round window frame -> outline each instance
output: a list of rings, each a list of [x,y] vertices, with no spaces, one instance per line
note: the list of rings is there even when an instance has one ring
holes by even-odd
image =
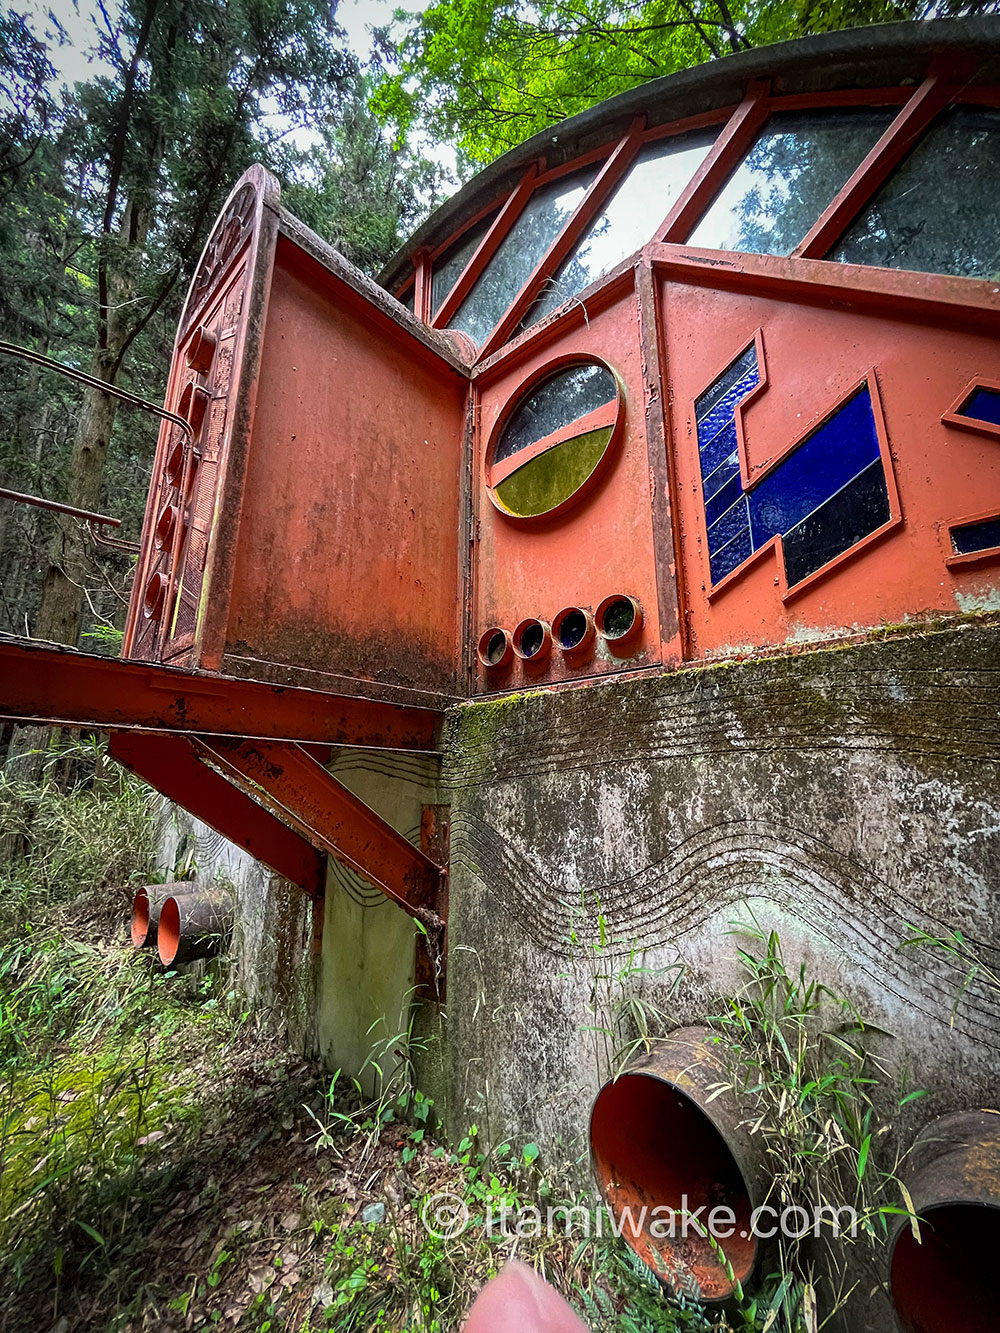
[[[496,511],[512,523],[530,525],[544,524],[567,513],[591,493],[606,473],[621,442],[625,412],[625,386],[622,377],[604,358],[588,352],[575,352],[553,359],[523,380],[509,397],[490,432],[484,454],[484,483],[491,503]],[[615,385],[615,416],[610,436],[598,462],[585,480],[566,498],[548,510],[536,515],[518,515],[507,508],[496,494],[493,479],[494,455],[508,424],[530,393],[547,380],[565,370],[588,365],[596,365],[610,373]]]

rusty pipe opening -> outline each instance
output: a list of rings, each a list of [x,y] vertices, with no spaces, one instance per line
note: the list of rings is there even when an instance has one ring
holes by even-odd
[[[1000,1249],[1000,1116],[986,1110],[948,1115],[929,1125],[916,1139],[908,1157],[905,1178],[919,1221],[919,1244],[908,1221],[900,1219],[890,1243],[889,1286],[900,1328],[910,1333],[997,1333],[1000,1304],[996,1290],[996,1257]]]
[[[759,1162],[740,1124],[741,1112],[727,1093],[708,1099],[722,1073],[707,1028],[683,1028],[654,1044],[652,1050],[603,1087],[593,1107],[590,1130],[592,1164],[600,1191],[633,1250],[674,1290],[710,1302],[724,1300],[734,1292],[732,1284],[707,1234],[709,1214],[716,1210],[712,1234],[741,1284],[751,1276],[757,1260],[757,1240],[751,1233],[751,1216],[758,1194]],[[683,1228],[684,1212],[696,1220]]]
[[[170,967],[198,959],[212,957],[219,953],[232,928],[233,906],[230,896],[224,890],[206,889],[195,886],[191,892],[170,895],[164,899],[160,911],[157,934],[157,947],[160,960],[164,965]]]
[[[133,898],[130,928],[131,943],[137,948],[156,946],[161,909],[167,898],[181,896],[198,888],[197,884],[189,881],[175,881],[158,884],[145,885],[138,889]]]

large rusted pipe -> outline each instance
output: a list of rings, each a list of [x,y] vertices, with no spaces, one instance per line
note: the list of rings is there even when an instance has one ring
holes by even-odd
[[[917,1137],[905,1164],[904,1178],[919,1220],[919,1244],[907,1219],[900,1218],[890,1239],[889,1286],[900,1328],[910,1333],[994,1333],[1000,1326],[1000,1298],[997,1293],[996,1265],[1000,1246],[1000,1113],[982,1110],[946,1115],[930,1125]]]
[[[133,897],[130,932],[132,944],[137,948],[152,947],[157,944],[157,929],[162,905],[168,897],[191,892],[198,886],[189,881],[178,881],[161,884],[143,885]]]
[[[225,891],[217,889],[202,889],[196,892],[167,896],[161,907],[158,928],[157,946],[160,959],[164,965],[171,966],[213,956],[219,952],[232,927],[233,908],[231,896]]]
[[[651,1052],[630,1063],[623,1073],[602,1088],[594,1104],[590,1125],[591,1159],[598,1186],[632,1248],[671,1288],[710,1303],[730,1297],[734,1287],[709,1239],[692,1223],[683,1234],[682,1210],[686,1209],[704,1229],[712,1209],[731,1209],[734,1216],[731,1237],[716,1236],[716,1241],[741,1284],[750,1277],[758,1257],[758,1240],[751,1233],[751,1213],[762,1201],[763,1174],[760,1154],[741,1125],[742,1111],[731,1093],[711,1094],[726,1075],[707,1027],[685,1027],[654,1043]],[[670,1218],[667,1209],[675,1210],[674,1236],[656,1234]],[[719,1230],[729,1230],[727,1214],[718,1213]]]

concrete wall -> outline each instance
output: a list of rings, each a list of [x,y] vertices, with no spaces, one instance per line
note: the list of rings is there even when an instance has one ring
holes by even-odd
[[[404,1031],[410,1023],[416,939],[412,919],[353,872],[330,859],[325,899],[314,905],[295,887],[178,807],[165,802],[159,844],[160,869],[166,878],[174,875],[190,850],[199,880],[220,879],[232,887],[236,903],[232,956],[239,981],[253,1005],[271,1011],[300,1050],[351,1077],[361,1076],[370,1091],[375,1073],[367,1063],[373,1046]],[[371,754],[346,749],[333,755],[329,770],[412,842],[419,844],[422,805],[439,803],[438,760],[415,755]],[[425,1021],[420,1029],[423,1039],[434,1033]]]
[[[822,981],[851,997],[864,1015],[893,1034],[882,1054],[933,1095],[915,1102],[917,1123],[954,1109],[997,1103],[1000,1003],[995,992],[974,984],[949,1023],[961,977],[932,954],[898,949],[911,925],[938,935],[958,927],[998,962],[1000,846],[998,628],[970,626],[828,650],[602,684],[585,689],[522,695],[453,710],[446,750],[445,782],[452,804],[449,1011],[453,1121],[488,1116],[498,1133],[538,1141],[549,1155],[582,1156],[593,1093],[608,1071],[608,1054],[592,1032],[595,976],[605,1022],[616,1001],[640,988],[663,999],[676,1023],[699,1022],[741,980],[729,923],[753,913],[764,927],[778,930],[790,966],[805,962]],[[664,971],[659,980],[617,977],[635,946],[639,963]],[[676,963],[686,972],[679,994],[665,996]]]

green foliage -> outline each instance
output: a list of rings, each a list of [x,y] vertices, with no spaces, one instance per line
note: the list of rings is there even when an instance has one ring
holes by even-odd
[[[457,145],[469,164],[485,163],[523,140],[596,103],[642,83],[713,58],[817,31],[933,15],[991,10],[991,0],[947,0],[943,6],[922,0],[840,0],[832,5],[811,0],[783,0],[769,5],[756,0],[575,0],[542,0],[528,8],[512,0],[439,0],[420,15],[400,11],[399,65],[378,85],[373,102],[377,114],[397,125],[404,136],[420,125],[434,138]]]
[[[74,89],[60,89],[52,74],[59,26],[12,12],[0,17],[0,55],[7,73],[0,94],[0,337],[66,361],[156,401],[162,398],[180,304],[212,222],[238,175],[255,160],[271,168],[287,188],[286,200],[316,229],[369,271],[380,269],[439,187],[434,167],[390,146],[365,104],[365,83],[324,0],[128,0],[121,7],[94,9],[93,51],[102,63]],[[113,424],[88,425],[88,395],[49,372],[0,356],[0,477],[10,487],[122,518],[120,535],[134,540],[140,531],[158,427],[155,419],[127,408],[112,413]],[[88,633],[87,648],[111,651],[123,624],[134,562],[129,553],[95,547],[83,525],[0,501],[0,630],[76,640],[75,623]]]
[[[817,1247],[808,1258],[804,1242],[778,1233],[779,1277],[771,1304],[775,1313],[769,1326],[786,1333],[812,1333],[820,1304],[827,1319],[847,1302],[853,1290],[847,1275],[847,1256],[877,1277],[880,1253],[888,1234],[887,1219],[902,1212],[912,1216],[911,1202],[899,1177],[900,1157],[888,1147],[899,1118],[922,1092],[894,1088],[896,1081],[877,1051],[888,1035],[864,1020],[850,1000],[809,975],[804,963],[795,972],[787,968],[777,934],[763,930],[752,916],[749,924],[737,923],[732,933],[748,942],[737,950],[748,980],[712,1021],[728,1075],[712,1093],[733,1092],[748,1109],[744,1124],[760,1146],[771,1185],[767,1201],[779,1214],[787,1207],[804,1207],[811,1219],[821,1219]],[[845,1209],[855,1210],[857,1225],[854,1235],[847,1227]]]

